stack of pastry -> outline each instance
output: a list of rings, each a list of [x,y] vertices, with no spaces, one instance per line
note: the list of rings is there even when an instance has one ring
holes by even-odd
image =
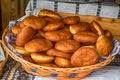
[[[65,67],[63,68],[72,67],[79,67],[93,65],[97,63],[100,57],[104,56],[108,56],[111,52],[113,48],[112,35],[109,31],[105,30],[103,30],[99,23],[95,21],[90,22],[92,23],[84,22],[80,21],[80,17],[78,16],[67,16],[63,18],[57,13],[51,10],[43,9],[42,9],[37,16],[32,15],[27,17],[22,20],[20,24],[14,25],[12,28],[12,32],[17,36],[15,44],[12,44],[15,50],[19,52],[24,58],[25,59],[33,63],[35,63],[39,65],[54,67]]]

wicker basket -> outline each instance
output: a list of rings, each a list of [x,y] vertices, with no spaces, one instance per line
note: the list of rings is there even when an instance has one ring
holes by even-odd
[[[82,67],[70,68],[56,68],[43,66],[32,63],[25,60],[21,58],[16,55],[6,46],[5,46],[5,50],[9,52],[7,53],[15,60],[21,63],[22,66],[25,71],[31,74],[39,76],[47,77],[56,78],[62,80],[60,79],[65,80],[76,80],[86,77],[92,72],[103,67],[104,66],[105,66],[111,62],[115,57],[115,56],[109,58],[100,63],[98,63],[94,65]],[[79,15],[80,16],[82,21],[87,21],[89,22],[93,20],[98,20],[96,21],[100,22],[100,24],[106,25],[110,25],[112,26],[116,24],[111,24],[111,19],[96,17],[98,16],[83,16]],[[5,37],[8,32],[8,28],[6,28],[2,36],[2,40],[4,44],[6,45],[5,38]],[[60,15],[65,16],[75,15],[75,14],[61,13],[59,13]],[[112,19],[112,23],[113,21],[117,21],[114,23],[118,24],[119,22],[119,20],[116,20]],[[118,39],[120,37],[114,36]],[[111,26],[110,30],[112,28]],[[117,30],[119,30],[118,28]],[[79,14],[76,14],[77,15]]]
[[[6,63],[8,58],[8,54],[7,53],[4,49],[5,46],[4,45],[0,39],[0,43],[4,51],[5,55],[5,60],[4,61],[0,61],[0,76],[2,73],[3,67],[4,67]]]

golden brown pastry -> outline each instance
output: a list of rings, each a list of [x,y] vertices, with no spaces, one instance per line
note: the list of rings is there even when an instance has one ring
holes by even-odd
[[[70,39],[72,36],[73,35],[69,32],[65,30],[57,30],[55,31],[48,31],[44,33],[46,34],[44,34],[46,39],[50,40],[51,41],[57,42],[57,41]]]
[[[38,52],[47,50],[52,48],[53,47],[53,43],[50,41],[45,39],[41,39],[35,38],[37,39],[34,39],[30,41],[25,44],[25,50],[28,52]]]
[[[109,37],[113,37],[112,33],[109,31],[108,30],[104,30],[104,35]]]
[[[19,25],[14,25],[16,26],[13,26],[11,30],[12,30],[12,31],[16,36],[20,31],[21,29]]]
[[[45,19],[47,23],[56,22],[53,18],[46,16],[42,17]]]
[[[62,29],[60,29],[66,31],[70,32],[70,31],[69,27],[65,25],[66,26]],[[71,33],[71,35],[72,35],[72,34]]]
[[[55,21],[59,21],[62,20],[61,16],[57,13],[54,11],[46,9],[42,9],[42,11],[41,9],[38,15],[41,16],[45,17],[43,16],[45,16],[53,18]]]
[[[30,53],[27,52],[24,48],[25,47],[21,47],[14,44],[12,44],[13,48],[19,53],[23,56],[30,56]]]
[[[43,37],[38,31],[33,37],[34,40],[36,38],[43,39]]]
[[[27,27],[29,27],[22,22],[24,21],[21,21],[20,26],[20,28]]]
[[[65,52],[73,52],[79,48],[80,47],[80,43],[74,40],[63,40],[56,42],[55,47],[55,49]]]
[[[92,21],[91,24],[91,28],[92,32],[93,32],[100,36],[100,35],[104,35],[104,33],[103,29],[100,24],[96,21]]]
[[[38,33],[43,37],[45,37],[45,31],[41,30],[38,30]]]
[[[16,45],[19,46],[24,46],[26,42],[30,41],[33,37],[36,32],[37,31],[30,27],[24,27],[24,29],[23,27],[17,36],[16,39]]]
[[[112,41],[112,38],[107,36],[102,35],[97,39],[96,43],[96,47],[98,51],[100,56],[109,56],[107,55],[111,54],[112,51],[114,47],[114,45]]]
[[[67,53],[54,49],[49,49],[46,53],[50,56],[56,56],[65,58],[70,59],[72,55],[71,53]]]
[[[80,22],[80,17],[78,16],[68,16],[64,18],[63,21],[65,24],[75,24],[79,22]]]
[[[55,57],[54,63],[55,62],[57,66],[65,68],[71,67],[71,64],[69,59],[67,59],[60,57]]]
[[[43,52],[38,52],[40,53],[31,53],[31,58],[32,58],[34,62],[41,64],[42,63],[51,63],[54,59],[54,57],[53,56],[49,56]]]
[[[72,34],[76,34],[77,32],[84,31],[90,31],[90,24],[87,22],[79,22],[79,23],[71,25],[70,26],[70,31]]]
[[[98,36],[94,33],[87,31],[82,31],[84,32],[79,32],[73,35],[73,39],[85,45],[91,45],[96,43]]]
[[[99,59],[99,56],[97,51],[94,47],[90,46],[83,46],[85,47],[80,47],[79,49],[74,52],[71,58],[71,64],[75,67],[89,66],[97,63]]]
[[[40,30],[41,29],[46,25],[46,20],[45,22],[44,18],[40,17],[37,17],[32,15],[30,16],[29,16],[24,19],[23,20],[20,24],[20,27],[27,27],[25,26],[31,27],[36,30]]]
[[[64,27],[64,23],[61,21],[57,22],[52,22],[47,24],[43,29],[45,31],[57,30],[63,28]]]

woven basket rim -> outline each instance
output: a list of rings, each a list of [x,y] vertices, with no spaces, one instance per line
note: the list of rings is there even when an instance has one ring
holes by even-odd
[[[26,60],[19,57],[12,52],[6,45],[5,39],[4,38],[8,31],[8,29],[7,27],[3,33],[2,38],[3,43],[8,51],[10,53],[8,53],[12,58],[20,63],[22,63],[22,62],[27,65],[29,65],[27,64],[34,66],[32,67],[37,67],[47,69],[53,69],[65,71],[65,70],[70,69],[73,71],[79,69],[81,69],[85,71],[89,71],[87,69],[91,70],[95,70],[100,68],[110,63],[115,57],[116,56],[113,56],[105,60],[104,61],[93,65],[80,67],[75,67],[65,68],[55,67],[51,67],[40,65],[33,63],[30,62]],[[13,58],[13,56],[14,56],[14,57]]]
[[[1,61],[0,64],[0,75],[2,72],[2,70],[6,63],[8,58],[8,54],[6,53],[3,47],[5,47],[1,39],[0,41],[1,47],[3,48],[5,55],[5,60]]]
[[[110,57],[110,58],[105,60],[105,61],[92,65],[88,66],[78,67],[66,68],[52,67],[44,66],[33,63],[30,62],[26,60],[21,58],[16,55],[10,50],[8,49],[16,58],[17,56],[17,59],[13,58],[20,63],[24,62],[26,64],[33,65],[34,66],[43,68],[48,69],[54,69],[63,70],[70,69],[75,70],[81,68],[85,70],[83,71],[88,71],[86,69],[97,66],[101,65],[101,66],[101,67],[106,65],[114,59],[115,57],[116,56]],[[9,54],[10,56],[12,55],[10,54]],[[108,62],[108,63],[104,63],[107,62]],[[102,65],[100,64],[104,64]],[[20,60],[17,60],[18,59]],[[94,70],[95,70],[95,69],[94,68]]]
[[[5,50],[4,49],[5,46],[3,42],[2,41],[1,39],[0,41],[1,46],[4,52]],[[6,61],[7,57],[8,59],[8,53],[7,55],[5,51],[4,53],[5,53],[5,60],[4,60],[1,62]]]

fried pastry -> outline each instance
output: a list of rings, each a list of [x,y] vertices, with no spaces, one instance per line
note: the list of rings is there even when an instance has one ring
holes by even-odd
[[[71,63],[74,67],[78,67],[87,66],[93,65],[97,63],[99,59],[99,56],[97,50],[92,46],[83,46],[85,47],[80,47],[79,49],[75,51],[71,57]]]
[[[46,9],[42,9],[39,13],[38,15],[44,17],[45,16],[50,17],[56,21],[61,21],[62,19],[62,18],[59,14],[54,11]]]
[[[11,28],[13,34],[17,35],[20,31],[21,30],[20,25],[16,25]]]
[[[114,47],[114,45],[112,41],[112,38],[107,36],[102,35],[97,39],[96,43],[96,47],[98,51],[100,56],[109,56],[107,55],[111,54],[112,51]]]
[[[64,23],[60,21],[58,22],[52,22],[47,24],[43,29],[45,31],[49,31],[56,30],[60,29],[64,27]]]
[[[44,63],[44,64],[47,63],[51,63],[54,59],[54,57],[53,56],[49,56],[43,52],[38,52],[40,53],[31,53],[31,58],[32,58],[34,62],[41,64]]]
[[[45,51],[52,48],[53,47],[53,43],[50,41],[45,39],[41,39],[35,38],[37,39],[34,39],[30,41],[25,44],[25,50],[28,52],[36,52]]]
[[[37,17],[32,15],[30,16],[29,16],[23,19],[24,20],[20,23],[20,27],[27,27],[25,26],[31,27],[36,30],[40,30],[41,29],[46,25],[46,20],[45,22],[44,18],[40,17]]]
[[[73,35],[73,39],[85,45],[91,45],[96,43],[98,36],[96,34],[89,31],[82,31],[84,32],[79,32]]]
[[[24,48],[25,47],[21,47],[14,44],[12,44],[13,48],[19,53],[23,56],[30,56],[30,53],[27,52]]]
[[[64,68],[68,68],[71,67],[71,64],[69,59],[67,59],[60,57],[55,57],[54,63],[55,62],[57,66]]]
[[[45,35],[45,39],[47,39],[51,41],[58,42],[56,41],[64,40],[71,39],[72,35],[69,31],[63,30],[57,30],[55,31],[49,31],[45,32],[44,37]]]
[[[46,16],[42,17],[45,19],[47,23],[51,23],[56,22],[53,18]]]
[[[104,35],[109,37],[113,37],[112,33],[109,31],[108,30],[104,30]]]
[[[79,48],[80,47],[80,43],[74,40],[63,40],[56,42],[55,47],[55,49],[65,52],[73,52]]]
[[[43,39],[43,37],[38,31],[33,37],[34,40],[36,38]]]
[[[87,22],[79,22],[79,23],[71,25],[70,26],[70,31],[72,34],[76,34],[77,32],[84,31],[90,31],[90,24]]]
[[[78,16],[68,16],[64,18],[63,21],[65,24],[75,24],[79,22],[80,22],[80,17]]]
[[[45,53],[48,54],[50,56],[54,56],[61,57],[65,58],[70,59],[72,55],[71,53],[67,53],[54,49],[50,49]]]
[[[30,27],[24,27],[24,29],[23,27],[17,36],[16,39],[16,45],[19,46],[24,46],[26,42],[30,41],[33,37],[36,32],[37,31]]]
[[[45,37],[45,31],[41,30],[38,30],[38,33],[43,37]]]
[[[93,32],[100,36],[100,35],[104,35],[104,33],[103,29],[100,24],[96,21],[92,21],[91,24],[91,28],[92,32]]]

